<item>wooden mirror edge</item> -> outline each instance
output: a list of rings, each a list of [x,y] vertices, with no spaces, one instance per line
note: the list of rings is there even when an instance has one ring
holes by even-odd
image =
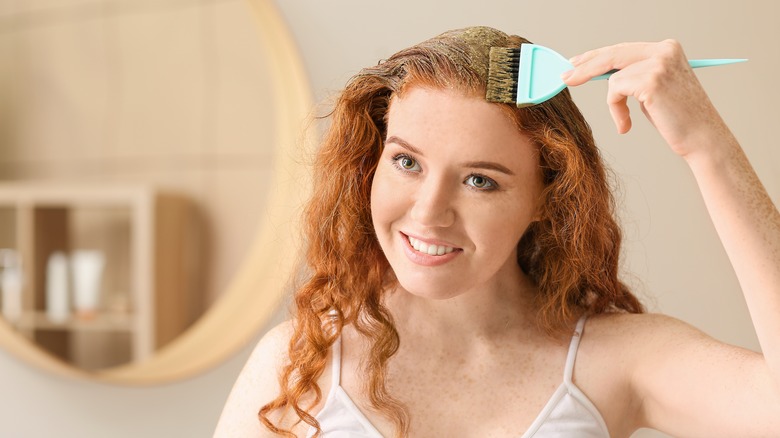
[[[186,379],[216,366],[253,340],[266,325],[281,303],[298,265],[301,246],[301,237],[298,224],[302,203],[308,192],[309,180],[296,151],[314,134],[307,129],[300,135],[313,104],[309,81],[297,48],[279,12],[270,0],[247,0],[254,13],[261,42],[268,56],[276,106],[276,146],[274,172],[274,185],[265,216],[260,221],[254,241],[237,274],[220,299],[189,329],[146,361],[93,373],[77,369],[53,357],[16,333],[5,322],[0,320],[0,347],[24,361],[44,370],[72,378],[95,380],[113,384],[146,386]]]

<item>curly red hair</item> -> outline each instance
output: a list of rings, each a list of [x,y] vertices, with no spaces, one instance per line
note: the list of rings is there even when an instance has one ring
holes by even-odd
[[[396,279],[375,237],[370,211],[370,188],[386,134],[386,119],[391,99],[412,85],[456,89],[468,95],[485,95],[490,47],[517,47],[528,40],[485,27],[475,27],[447,32],[396,54],[352,78],[338,98],[331,116],[332,122],[314,162],[314,192],[305,212],[305,233],[308,240],[307,260],[312,274],[295,294],[296,316],[288,353],[289,361],[280,374],[281,395],[261,409],[258,416],[268,429],[287,436],[294,436],[291,431],[279,428],[267,416],[276,409],[292,409],[301,420],[320,431],[318,421],[308,411],[323,398],[317,382],[325,367],[329,350],[347,324],[369,341],[370,352],[363,362],[370,404],[395,422],[398,437],[408,432],[408,416],[402,404],[390,395],[385,384],[387,363],[399,347],[400,339],[381,296]],[[614,202],[603,163],[589,127],[566,90],[545,103],[524,108],[500,104],[522,132],[539,148],[544,185],[541,219],[530,226],[519,243],[518,263],[538,287],[539,325],[551,333],[567,329],[574,316],[619,311],[641,313],[644,307],[618,278],[621,232],[614,218]]]

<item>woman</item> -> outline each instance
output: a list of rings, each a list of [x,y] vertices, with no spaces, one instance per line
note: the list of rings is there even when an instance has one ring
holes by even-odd
[[[617,277],[620,240],[603,165],[587,124],[566,91],[545,103],[523,109],[485,101],[489,47],[517,47],[526,40],[484,27],[445,32],[356,75],[340,96],[316,162],[314,195],[307,208],[309,280],[296,292],[296,317],[268,333],[260,342],[234,387],[217,429],[217,436],[266,436],[391,437],[628,436],[639,427],[652,427],[676,436],[773,436],[780,431],[780,217],[739,147],[694,76],[676,42],[623,44],[588,52],[572,60],[576,68],[563,76],[571,87],[612,69],[620,69],[609,81],[608,104],[619,133],[631,129],[626,99],[633,96],[669,146],[689,164],[742,286],[764,355],[720,343],[682,322],[660,315],[649,315]]]

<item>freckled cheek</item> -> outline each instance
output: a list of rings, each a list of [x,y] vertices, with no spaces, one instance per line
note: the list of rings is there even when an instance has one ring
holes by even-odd
[[[389,229],[392,221],[400,217],[403,213],[403,192],[399,191],[400,186],[392,181],[392,178],[388,178],[388,175],[378,170],[374,178],[371,191],[371,209],[372,219],[376,232],[381,235],[384,231]]]
[[[523,207],[518,204],[509,205],[502,203],[498,203],[486,208],[485,206],[479,209],[469,209],[470,213],[470,219],[468,221],[482,237],[485,242],[493,242],[492,245],[511,246],[515,245],[524,232],[531,220],[531,206]]]

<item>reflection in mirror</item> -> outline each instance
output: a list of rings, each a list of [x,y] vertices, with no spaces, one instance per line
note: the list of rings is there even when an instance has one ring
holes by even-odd
[[[118,0],[85,3],[73,0],[65,2],[0,2],[3,15],[0,31],[0,247],[0,306],[3,322],[53,356],[85,370],[98,370],[147,359],[193,324],[225,291],[251,242],[264,205],[266,183],[273,171],[273,98],[268,72],[249,9],[243,1],[140,1]]]

